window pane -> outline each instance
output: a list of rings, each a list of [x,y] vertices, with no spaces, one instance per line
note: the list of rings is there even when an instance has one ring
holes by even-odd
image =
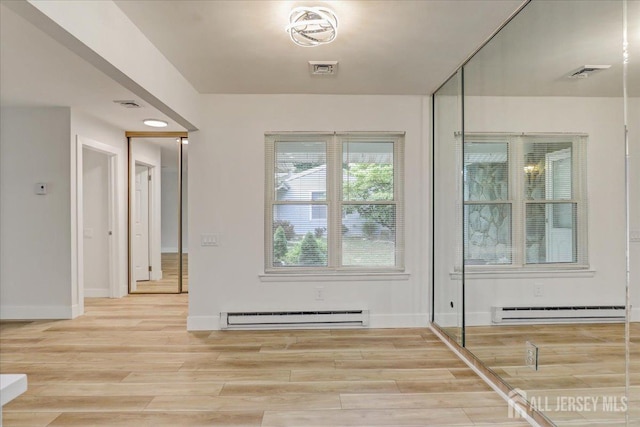
[[[322,219],[327,220],[327,205],[311,205],[311,220]],[[326,200],[326,192],[312,192],[311,196],[311,200],[315,201],[320,200]]]
[[[511,264],[512,260],[511,227],[511,204],[473,204],[465,206],[464,212],[465,220],[464,234],[465,250],[465,265],[507,264]]]
[[[577,247],[576,243],[577,233],[577,203],[527,203],[526,208],[526,260],[527,264],[550,263],[577,263]]]
[[[395,205],[343,205],[342,234],[342,266],[395,267],[395,253],[396,247],[395,236],[396,224]]]
[[[273,255],[272,266],[277,267],[322,266],[327,266],[327,234],[326,205],[299,204],[294,205],[273,205]],[[315,208],[324,208],[324,218],[310,220],[310,213]]]
[[[524,144],[524,171],[525,177],[524,182],[526,199],[533,200],[567,200],[572,199],[572,142],[533,143],[529,142]]]
[[[344,142],[343,147],[343,201],[394,201],[393,164],[393,142]]]
[[[508,200],[508,143],[465,143],[464,148],[464,201],[471,201]]]
[[[299,201],[310,201],[313,192],[326,192],[326,142],[275,142],[275,181],[276,200]]]

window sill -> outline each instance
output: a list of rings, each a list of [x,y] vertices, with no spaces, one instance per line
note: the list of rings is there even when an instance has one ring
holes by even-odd
[[[477,269],[471,270],[467,268],[465,271],[465,277],[472,279],[514,279],[537,278],[590,278],[595,276],[596,271],[588,268],[572,267],[574,268],[540,269],[495,269],[483,271]],[[450,280],[461,280],[463,275],[459,272],[449,272]]]
[[[407,281],[410,277],[410,273],[396,272],[360,272],[356,273],[346,272],[337,272],[333,273],[270,273],[260,274],[259,278],[261,282],[331,282],[354,281]]]

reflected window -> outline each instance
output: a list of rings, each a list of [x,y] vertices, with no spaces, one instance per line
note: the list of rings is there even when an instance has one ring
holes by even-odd
[[[464,149],[464,225],[465,265],[495,265],[526,266],[564,264],[587,265],[586,206],[586,163],[583,152],[586,138],[582,136],[466,134]]]

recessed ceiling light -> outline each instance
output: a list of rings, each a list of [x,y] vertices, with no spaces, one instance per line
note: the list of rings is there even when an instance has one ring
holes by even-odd
[[[322,7],[297,7],[291,11],[289,19],[290,22],[286,29],[289,34],[292,41],[299,46],[308,47],[316,46],[332,42],[337,36],[338,19],[332,10]]]
[[[146,125],[152,127],[160,128],[168,126],[168,123],[165,121],[157,119],[146,119],[142,122]]]

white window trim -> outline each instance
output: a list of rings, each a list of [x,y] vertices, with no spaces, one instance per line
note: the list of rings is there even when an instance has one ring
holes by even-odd
[[[506,133],[470,132],[465,134],[465,143],[474,142],[499,142],[508,144],[508,199],[495,202],[511,204],[512,221],[511,225],[512,245],[511,264],[471,265],[465,264],[465,276],[476,278],[543,278],[558,273],[579,277],[593,277],[596,271],[590,270],[588,259],[588,199],[585,167],[588,135],[583,133]],[[522,173],[525,165],[523,153],[524,139],[541,138],[548,142],[565,142],[570,139],[574,148],[572,155],[572,175],[573,195],[580,195],[570,200],[562,200],[562,203],[577,203],[577,263],[526,263],[526,224],[525,211],[527,203],[547,203],[543,200],[527,200],[524,196],[524,177]],[[460,279],[460,271],[451,271],[450,279]],[[514,218],[520,218],[521,230],[516,229]],[[456,133],[457,144],[461,144],[461,133]]]
[[[407,280],[409,276],[405,271],[404,247],[405,243],[404,230],[404,132],[270,132],[265,134],[265,198],[264,251],[264,274],[259,276],[261,281],[275,281],[264,278],[272,277],[279,281],[281,277],[292,277],[302,275],[306,277],[329,276],[337,278],[332,280],[395,280]],[[275,142],[293,142],[318,141],[323,139],[327,142],[326,160],[327,164],[326,189],[326,200],[321,202],[327,204],[327,228],[328,246],[327,267],[273,267],[273,237],[272,233],[275,178],[274,168],[275,164]],[[341,266],[342,240],[342,178],[338,179],[342,174],[342,146],[344,142],[368,141],[383,138],[388,142],[393,142],[394,180],[394,199],[396,218],[395,266],[383,267]],[[389,201],[372,201],[365,204],[389,204]],[[310,204],[307,200],[300,204]]]

